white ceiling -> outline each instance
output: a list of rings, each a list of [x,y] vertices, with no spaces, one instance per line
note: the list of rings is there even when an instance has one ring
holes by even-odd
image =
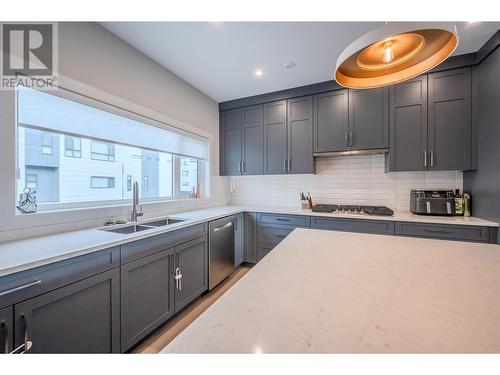
[[[338,56],[347,45],[367,32],[383,24],[379,22],[168,22],[106,22],[102,25],[137,49],[203,92],[218,102],[316,83],[332,79],[335,63]],[[500,27],[500,22],[479,22],[475,23],[457,22],[460,43],[454,54],[458,55],[477,51]],[[287,62],[295,62],[295,68],[291,70],[284,68]],[[254,73],[258,67],[265,73],[257,78]]]

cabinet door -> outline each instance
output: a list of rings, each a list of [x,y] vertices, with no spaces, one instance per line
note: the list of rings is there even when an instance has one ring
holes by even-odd
[[[244,214],[242,213],[234,216],[235,228],[234,227],[235,233],[235,262],[234,266],[237,267],[244,261],[244,237],[245,235]]]
[[[430,154],[429,169],[434,170],[466,170],[471,168],[471,140],[472,132],[471,109],[471,68],[453,70],[429,74],[429,89],[428,128],[429,150]]]
[[[175,312],[179,311],[208,289],[208,249],[206,237],[202,237],[175,247],[175,259],[174,270],[178,268],[182,278],[177,281],[175,287]]]
[[[428,163],[427,142],[427,76],[421,76],[397,85],[390,86],[390,107],[389,114],[390,136],[390,149],[388,155],[388,171],[417,171],[426,170]]]
[[[388,113],[388,87],[366,90],[349,90],[349,148],[353,150],[378,149],[388,148],[388,130],[389,126]]]
[[[122,265],[121,270],[121,348],[123,352],[127,350],[169,318],[174,315],[173,272],[173,248],[171,248]]]
[[[263,105],[259,105],[255,106],[242,108],[242,175],[263,175],[263,160],[264,156],[263,147]]]
[[[28,300],[14,306],[15,326],[15,348],[29,341],[33,344],[27,353],[108,353],[120,351],[120,323],[119,311],[120,307],[119,284],[120,275],[118,268],[116,268]]]
[[[329,152],[344,151],[348,149],[348,144],[347,140],[348,134],[348,90],[339,90],[314,96],[314,152]]]
[[[287,172],[293,174],[314,173],[313,139],[312,108],[312,96],[305,97],[287,100],[288,116],[287,132],[288,148],[288,153]]]
[[[0,353],[5,354],[10,353],[13,349],[13,307],[11,306],[0,310]]]
[[[281,101],[264,104],[264,174],[282,174],[286,173],[287,146],[286,107],[286,101]]]
[[[257,234],[256,225],[256,221],[257,213],[244,213],[244,251],[243,258],[244,262],[252,263],[256,263],[257,259],[256,249],[257,245],[257,240],[256,238]]]
[[[242,120],[241,109],[236,109],[223,112],[220,114],[221,118],[220,136],[221,140],[221,175],[237,175],[241,174],[242,134],[242,126],[241,128]]]

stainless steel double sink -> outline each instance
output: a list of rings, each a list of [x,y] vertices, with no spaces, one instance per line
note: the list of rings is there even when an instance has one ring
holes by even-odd
[[[164,218],[166,219],[161,219],[143,223],[141,224],[136,224],[128,225],[116,228],[100,228],[99,230],[122,234],[129,234],[152,229],[166,226],[185,221],[184,219]]]

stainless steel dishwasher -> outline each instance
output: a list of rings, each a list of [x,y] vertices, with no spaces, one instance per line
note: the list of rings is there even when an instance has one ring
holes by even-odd
[[[235,221],[233,217],[228,217],[216,220],[209,223],[209,290],[211,290],[232,273],[235,269],[234,265],[235,251],[234,243]]]

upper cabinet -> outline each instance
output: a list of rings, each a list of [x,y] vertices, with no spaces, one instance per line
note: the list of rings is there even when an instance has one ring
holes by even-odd
[[[427,76],[421,76],[410,80],[390,87],[390,149],[386,161],[386,169],[390,171],[415,171],[426,170],[428,165],[427,154]]]
[[[311,95],[306,97],[291,99],[287,101],[288,114],[287,125],[287,172],[293,174],[297,174],[314,173],[313,140],[312,99]]]
[[[314,152],[328,152],[343,151],[348,148],[348,129],[349,125],[348,120],[348,90],[339,90],[314,96]]]
[[[220,117],[220,146],[221,150],[220,171],[221,175],[242,175],[263,174],[263,104],[254,106],[242,108],[221,112]]]
[[[471,116],[472,102],[471,97],[472,85],[470,68],[454,70],[429,74],[428,81],[428,147],[430,155],[429,168],[433,170],[466,170],[471,169],[471,152],[472,120]]]
[[[451,170],[468,170],[472,168],[472,120],[471,115],[472,101],[471,94],[472,88],[470,67],[425,75],[390,87],[390,149],[387,156],[386,169],[390,171]]]
[[[277,101],[279,102],[266,103],[264,106],[264,174],[287,174],[287,118],[286,101]]]
[[[388,147],[388,87],[366,90],[339,90],[314,96],[314,153],[339,152],[359,150],[384,149]]]
[[[314,173],[313,145],[312,100],[311,96],[264,104],[264,174],[284,174],[291,173],[295,174]]]
[[[475,135],[472,120],[472,78],[471,67],[425,74],[389,87],[362,90],[342,89],[305,96],[285,99],[220,112],[220,139],[221,159],[220,170],[222,175],[301,174],[315,172],[314,155],[351,151],[386,152],[386,171],[469,170],[473,168],[472,141]]]

